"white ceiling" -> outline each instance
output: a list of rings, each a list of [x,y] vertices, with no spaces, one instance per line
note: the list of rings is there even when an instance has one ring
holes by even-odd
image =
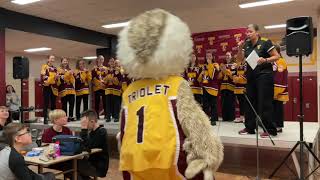
[[[25,49],[33,48],[46,47],[52,48],[52,51],[47,51],[32,53],[30,54],[45,55],[54,54],[54,55],[72,58],[77,58],[87,56],[95,56],[97,48],[102,48],[99,46],[97,46],[83,43],[74,41],[56,38],[35,34],[19,31],[14,30],[6,29],[6,52],[15,52],[19,53],[24,52]]]
[[[187,22],[191,28],[192,32],[200,32],[224,29],[236,27],[241,27],[251,23],[256,23],[262,25],[266,25],[284,23],[289,18],[297,16],[312,16],[315,18],[320,5],[320,0],[296,0],[292,2],[248,9],[240,9],[237,3],[245,1],[254,1],[252,0],[106,0],[44,0],[31,4],[22,6],[10,3],[10,0],[0,0],[0,6],[11,10],[28,14],[61,22],[102,32],[116,34],[119,30],[107,30],[101,27],[102,25],[114,22],[123,21],[127,20],[146,10],[154,8],[164,8],[179,16]]]
[[[252,0],[44,0],[31,4],[22,6],[10,3],[11,0],[0,0],[0,7],[15,11],[40,17],[105,33],[117,34],[120,29],[105,29],[101,27],[102,25],[127,20],[146,10],[154,8],[163,8],[177,15],[187,22],[193,32],[202,32],[232,28],[243,27],[251,23],[256,23],[262,26],[267,25],[284,23],[288,19],[297,16],[312,16],[316,28],[317,11],[320,15],[320,0],[296,0],[292,2],[248,9],[240,9],[237,3],[245,1],[254,1]],[[12,31],[8,31],[7,36],[7,50],[18,51],[45,43],[53,47],[58,54],[77,54],[77,56],[81,56],[92,53],[96,46],[88,45],[65,40],[60,40],[43,36],[33,35],[26,33],[20,33]],[[262,27],[262,32],[265,33],[284,32],[284,29],[270,30],[264,30]]]

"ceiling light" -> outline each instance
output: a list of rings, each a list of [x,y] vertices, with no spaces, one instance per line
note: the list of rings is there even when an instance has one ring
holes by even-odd
[[[248,3],[239,4],[239,7],[242,8],[248,8],[260,6],[271,5],[271,4],[284,3],[294,1],[292,0],[263,0],[261,1],[260,1]]]
[[[39,48],[35,48],[23,50],[26,52],[35,52],[46,51],[53,50],[51,48],[43,47]]]
[[[83,57],[83,59],[88,60],[96,59],[98,57],[96,56],[86,56],[88,57]]]
[[[101,27],[108,28],[116,28],[128,26],[129,22],[128,20],[128,22],[124,22],[111,24],[104,25]]]
[[[42,0],[12,0],[11,2],[16,4],[23,5],[24,5],[36,2],[40,1]]]
[[[278,24],[276,25],[272,25],[264,26],[265,29],[272,29],[281,28],[285,28],[286,26],[286,24]]]

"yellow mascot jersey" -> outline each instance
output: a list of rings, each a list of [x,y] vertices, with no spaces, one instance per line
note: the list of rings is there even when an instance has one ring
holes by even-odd
[[[179,135],[181,128],[176,117],[176,104],[171,104],[176,101],[179,86],[183,80],[184,81],[182,77],[178,76],[171,76],[162,80],[146,79],[133,82],[126,90],[123,94],[123,103],[121,129],[121,142],[122,142],[120,154],[120,170],[122,171],[139,172],[151,169],[170,169],[177,165],[178,158],[181,147]]]

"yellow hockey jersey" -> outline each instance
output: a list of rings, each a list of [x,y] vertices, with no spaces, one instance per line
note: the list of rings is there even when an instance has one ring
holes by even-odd
[[[178,161],[180,151],[182,151],[182,146],[185,135],[183,133],[177,117],[176,104],[176,99],[181,82],[186,80],[179,76],[171,76],[161,80],[149,79],[138,80],[129,85],[123,94],[123,105],[121,113],[121,140],[120,163],[120,170],[123,171],[139,172],[152,169],[169,169],[176,165]]]

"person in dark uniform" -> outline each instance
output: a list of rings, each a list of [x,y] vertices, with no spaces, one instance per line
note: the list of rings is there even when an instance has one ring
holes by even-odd
[[[191,56],[191,61],[189,65],[185,70],[183,76],[189,83],[189,84],[194,95],[195,100],[201,105],[202,105],[202,102],[203,90],[201,86],[201,81],[203,80],[199,78],[200,72],[200,67],[198,63],[196,55],[193,52]]]
[[[238,101],[240,112],[240,117],[237,118],[233,121],[236,123],[244,123],[245,121],[245,114],[247,107],[247,102],[244,95],[245,91],[246,83],[247,85],[247,80],[245,76],[246,68],[246,63],[244,62],[238,62],[237,64],[236,75],[233,76],[233,81],[235,85],[234,94],[235,94]]]
[[[277,130],[273,123],[272,119],[273,109],[273,102],[274,88],[272,63],[278,60],[280,56],[270,40],[266,38],[260,37],[259,33],[259,29],[258,25],[254,24],[249,24],[246,34],[248,40],[239,42],[239,50],[237,55],[238,61],[243,61],[249,56],[251,52],[255,50],[260,57],[257,61],[257,66],[253,70],[248,64],[246,73],[247,81],[247,94],[249,99],[256,110],[267,130],[259,135],[263,138],[268,137],[268,134],[275,136],[277,135]],[[246,115],[245,128],[238,133],[241,134],[255,134],[256,121],[254,112],[249,108],[247,108]]]
[[[111,119],[113,119],[112,115],[114,115],[113,113],[114,105],[115,105],[113,101],[114,82],[115,68],[115,62],[114,58],[110,58],[108,62],[108,66],[107,68],[108,70],[106,75],[104,79],[105,89],[106,110],[106,114],[105,116],[106,122],[111,122]]]
[[[203,91],[203,109],[206,114],[210,117],[211,125],[216,125],[216,121],[218,121],[217,103],[217,99],[219,88],[219,83],[220,68],[218,63],[216,63],[215,58],[212,53],[213,52],[207,52],[206,55],[206,63],[203,67],[199,76],[200,79],[202,79]]]
[[[273,117],[274,124],[276,125],[277,131],[278,133],[283,131],[282,130],[283,126],[284,128],[284,104],[289,101],[288,86],[288,73],[287,64],[284,58],[281,56],[280,47],[279,45],[275,45],[277,51],[280,55],[280,59],[273,63],[274,79],[274,97],[273,106],[274,110]]]
[[[121,67],[120,60],[116,59],[114,64],[114,68],[112,82],[113,86],[112,93],[112,108],[111,115],[112,113],[112,118],[114,121],[115,122],[119,122],[119,115],[121,107],[122,88],[122,85],[123,77],[121,73]]]
[[[60,76],[59,75],[57,71],[57,68],[52,64],[55,60],[55,56],[51,55],[49,55],[47,61],[47,63],[42,65],[41,70],[41,81],[43,89],[43,102],[44,106],[43,108],[44,124],[48,124],[48,113],[49,103],[50,105],[50,109],[52,110],[56,109],[56,98],[58,95],[58,84]]]
[[[105,92],[105,88],[106,88],[104,84],[105,84],[104,79],[107,75],[108,71],[107,67],[106,67],[103,65],[104,61],[104,57],[101,55],[97,57],[96,62],[97,63],[93,70],[91,71],[92,79],[92,85],[94,94],[95,102],[95,106],[94,106],[99,118],[99,112],[100,100],[102,99],[104,114],[105,112],[105,119],[107,116],[106,114],[107,110],[107,106]]]
[[[234,93],[235,85],[233,81],[233,76],[236,75],[236,70],[237,64],[235,63],[233,58],[231,52],[227,52],[226,55],[226,64],[222,63],[221,62],[220,67],[222,75],[222,80],[220,88],[221,96],[222,113],[222,117],[223,121],[234,121],[235,119],[235,97]]]

